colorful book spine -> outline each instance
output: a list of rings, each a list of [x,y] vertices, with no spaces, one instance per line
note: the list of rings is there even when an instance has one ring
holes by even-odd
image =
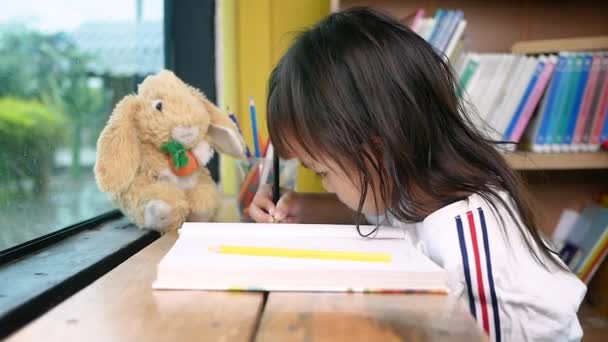
[[[557,92],[555,105],[550,113],[551,121],[551,125],[548,129],[547,133],[546,144],[548,148],[548,152],[556,150],[556,146],[560,143],[559,134],[559,129],[564,116],[565,110],[568,105],[568,93],[570,89],[573,76],[574,66],[575,59],[571,53],[564,53],[566,60],[565,70]]]
[[[496,62],[489,70],[493,73],[487,87],[486,96],[481,96],[478,106],[479,112],[483,117],[488,126],[493,127],[491,124],[494,119],[495,108],[505,92],[504,89],[509,74],[509,70],[515,59],[513,55],[502,54],[498,54]]]
[[[603,83],[597,110],[593,126],[593,129],[591,137],[591,143],[592,151],[598,150],[600,145],[600,137],[602,129],[604,125],[604,121],[606,117],[606,113],[608,110],[608,77],[606,77]],[[603,63],[608,67],[608,54],[605,54]]]
[[[584,151],[592,151],[593,147],[591,143],[593,129],[598,110],[601,100],[601,96],[604,83],[608,81],[608,65],[606,62],[605,55],[600,53],[600,69],[596,86],[593,95],[589,111],[589,117],[583,131],[583,135],[581,144]]]
[[[499,133],[505,131],[509,118],[509,103],[518,97],[514,95],[518,89],[517,84],[522,77],[529,57],[518,55],[512,55],[511,58],[510,64],[507,68],[507,76],[503,79],[503,84],[499,89],[497,98],[491,103],[487,120],[489,126],[493,129],[495,139],[502,139],[503,135]],[[503,121],[508,121],[503,124]]]
[[[425,11],[425,10],[421,8],[416,11],[416,12],[410,26],[411,30],[418,33],[423,22]]]
[[[600,142],[599,140],[600,145],[603,145],[607,140],[608,142],[608,107],[606,111],[604,114],[604,122],[602,130],[600,136]]]
[[[448,28],[448,27],[451,23],[454,17],[454,11],[448,10],[446,10],[444,16],[441,21],[439,29],[432,44],[438,51],[443,51],[441,48],[441,43],[444,39],[446,35]]]
[[[458,97],[462,97],[467,88],[479,65],[479,60],[477,56],[471,54],[467,56],[467,60],[465,68],[459,81],[459,88],[457,89],[457,93]]]
[[[548,133],[552,124],[554,108],[556,105],[558,94],[561,87],[562,89],[563,77],[566,66],[566,56],[560,54],[555,72],[554,79],[551,83],[548,94],[547,105],[542,114],[542,121],[540,122],[539,129],[534,142],[535,148],[535,152],[547,152],[547,147],[550,142]]]
[[[498,116],[498,120],[494,120],[495,123],[494,128],[500,134],[499,139],[503,139],[505,133],[516,112],[518,105],[523,97],[524,97],[529,83],[533,76],[538,63],[538,59],[534,57],[525,57],[524,66],[519,75],[513,87],[509,87],[508,99]]]
[[[601,66],[601,55],[597,54],[594,54],[587,84],[586,85],[580,110],[579,111],[572,142],[574,151],[579,152],[583,151],[583,134],[588,121],[591,107],[598,81],[598,78]]]
[[[452,37],[453,36],[458,25],[462,20],[464,15],[462,11],[458,10],[456,11],[450,11],[451,13],[449,17],[449,20],[446,25],[444,32],[440,35],[438,43],[438,50],[445,52]]]
[[[578,270],[578,275],[581,280],[587,285],[599,267],[605,259],[608,254],[608,229],[605,229],[603,233],[598,242],[583,261],[580,266]]]
[[[567,121],[562,144],[562,151],[565,152],[572,151],[572,143],[577,116],[580,110],[586,85],[588,81],[589,74],[592,62],[592,56],[589,54],[582,54],[580,57],[582,65],[578,82],[574,96],[574,102],[570,110]]]
[[[427,40],[431,45],[435,46],[435,43],[444,23],[444,18],[447,14],[447,11],[446,11],[442,9],[438,9],[435,14],[434,19],[434,26],[432,32],[431,32],[429,37]]]
[[[514,141],[511,138],[515,129],[516,124],[520,119],[524,108],[529,99],[542,71],[543,71],[545,64],[545,59],[539,59],[532,75],[527,85],[523,95],[519,101],[515,111],[512,115],[512,117],[502,138],[506,141]]]
[[[566,241],[561,249],[559,253],[560,257],[565,264],[571,269],[573,269],[573,264],[575,260],[576,256],[580,254],[580,252],[577,246],[567,241]]]
[[[542,71],[529,98],[524,107],[521,116],[516,125],[509,139],[510,141],[519,142],[525,130],[528,125],[533,114],[540,101],[541,98],[547,87],[555,69],[556,61],[556,56],[551,56],[547,58]]]
[[[535,143],[538,133],[540,129],[540,125],[543,120],[543,115],[546,111],[548,100],[548,95],[551,85],[554,81],[555,77],[553,76],[549,82],[548,89],[541,97],[541,102],[538,110],[535,115],[533,115],[529,125],[524,131],[524,135],[520,143],[520,145],[527,149],[536,153],[540,152],[541,147]]]
[[[460,56],[463,49],[463,45],[464,45],[462,37],[463,37],[464,31],[467,25],[467,21],[463,19],[459,22],[457,27],[445,51],[445,55],[446,55],[453,65],[457,62]]]
[[[435,25],[435,19],[433,18],[424,18],[417,32],[421,38],[425,39],[428,43],[431,34],[434,29]]]
[[[551,152],[560,152],[562,144],[564,140],[565,130],[571,109],[574,103],[574,99],[578,82],[582,68],[582,58],[577,54],[570,54],[570,60],[571,62],[569,72],[567,68],[568,81],[565,85],[563,96],[563,100],[559,108],[556,124],[553,128],[553,140],[551,146]]]
[[[602,232],[598,230],[598,220],[601,216],[603,209],[595,205],[586,207],[582,210],[565,240],[562,248],[559,254],[562,259],[575,274],[579,267],[588,254],[587,252],[593,248],[594,241],[600,236]]]

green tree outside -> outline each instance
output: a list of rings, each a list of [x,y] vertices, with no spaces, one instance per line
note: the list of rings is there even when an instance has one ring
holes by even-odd
[[[80,153],[82,145],[82,132],[84,127],[96,129],[101,129],[107,116],[110,93],[99,84],[95,84],[87,70],[87,65],[93,58],[82,53],[68,38],[64,33],[44,34],[19,25],[11,25],[0,28],[0,89],[0,98],[9,97],[35,101],[46,106],[49,113],[57,116],[57,122],[62,122],[64,130],[61,134],[67,136],[65,142],[69,143],[71,155],[71,175],[75,178],[80,177]]]

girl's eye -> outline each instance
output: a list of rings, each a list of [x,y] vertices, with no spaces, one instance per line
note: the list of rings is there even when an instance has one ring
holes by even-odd
[[[317,176],[321,177],[322,178],[323,178],[328,174],[325,172],[315,172]]]
[[[158,111],[162,112],[163,106],[163,105],[162,101],[158,100],[154,100],[156,101],[152,101],[152,106]]]

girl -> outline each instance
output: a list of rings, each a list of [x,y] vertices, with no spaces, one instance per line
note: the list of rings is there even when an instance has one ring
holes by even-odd
[[[324,187],[331,195],[314,195],[286,192],[276,206],[272,203],[268,189],[257,194],[249,211],[256,222],[333,223],[361,222],[364,214],[370,222],[404,227],[423,252],[447,271],[451,293],[460,298],[493,341],[567,341],[581,339],[582,333],[576,314],[586,289],[545,244],[533,219],[533,212],[521,183],[491,141],[475,129],[456,95],[457,85],[449,65],[427,42],[392,18],[367,9],[354,9],[332,15],[299,36],[271,74],[267,104],[270,138],[281,156],[294,156],[322,177]]]

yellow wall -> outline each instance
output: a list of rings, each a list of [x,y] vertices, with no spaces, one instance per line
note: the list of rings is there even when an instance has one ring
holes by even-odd
[[[250,123],[249,108],[249,98],[254,97],[258,116],[258,130],[260,135],[264,137],[268,136],[265,118],[266,83],[273,64],[271,57],[270,39],[271,35],[271,0],[239,0],[237,8],[238,56],[237,61],[239,68],[239,90],[240,94],[238,111],[237,115],[242,123],[243,132],[253,154],[253,143]]]
[[[330,6],[329,1],[313,0],[279,1],[280,0],[274,0],[270,9],[272,26],[271,35],[271,46],[273,65],[280,59],[290,45],[295,33],[311,26],[329,14]]]
[[[267,83],[270,72],[276,63],[289,46],[294,33],[312,25],[328,14],[330,9],[330,0],[236,0],[235,16],[236,54],[237,81],[238,85],[234,91],[238,96],[237,116],[242,127],[245,138],[253,152],[253,144],[250,123],[248,102],[251,96],[255,99],[258,116],[259,131],[264,139],[268,137],[268,133],[265,117],[266,109]],[[299,191],[322,191],[320,180],[311,171],[300,168],[298,172],[297,186]]]

